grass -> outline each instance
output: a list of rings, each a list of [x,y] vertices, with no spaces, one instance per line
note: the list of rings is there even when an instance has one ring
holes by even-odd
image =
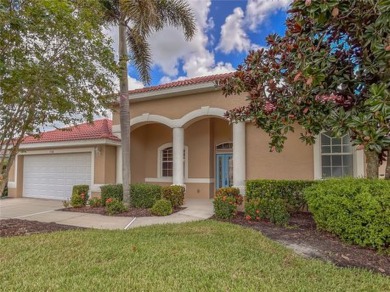
[[[104,231],[98,230],[58,232],[49,234],[41,234],[24,237],[2,238],[0,246],[0,282],[2,291],[171,291],[390,291],[390,278],[359,269],[338,268],[331,264],[315,260],[304,259],[253,230],[230,224],[213,221],[203,221],[190,223],[147,227],[124,231]]]

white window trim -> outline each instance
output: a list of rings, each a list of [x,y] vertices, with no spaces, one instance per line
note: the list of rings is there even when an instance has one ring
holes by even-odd
[[[321,147],[321,135],[317,135],[316,138],[314,146],[313,144],[314,172],[314,179],[316,180],[320,180],[324,178],[322,178]],[[353,177],[365,177],[365,169],[364,154],[363,150],[358,150],[354,146],[352,151],[353,159]]]

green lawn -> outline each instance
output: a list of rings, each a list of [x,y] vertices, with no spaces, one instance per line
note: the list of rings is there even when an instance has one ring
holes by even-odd
[[[213,221],[203,221],[192,223],[148,227],[125,231],[101,231],[97,230],[60,232],[48,234],[40,234],[27,237],[2,238],[0,246],[0,291],[191,291],[390,291],[390,278],[362,270],[338,268],[330,264],[315,260],[307,260],[297,255],[253,230],[230,224]]]

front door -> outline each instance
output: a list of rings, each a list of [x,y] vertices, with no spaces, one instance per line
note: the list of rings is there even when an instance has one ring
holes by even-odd
[[[217,177],[216,185],[216,189],[218,189],[224,187],[228,187],[232,186],[233,182],[233,167],[232,154],[230,153],[225,153],[223,154],[217,154],[216,157],[216,179]]]

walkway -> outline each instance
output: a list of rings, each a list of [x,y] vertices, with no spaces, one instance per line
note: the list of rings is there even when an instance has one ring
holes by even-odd
[[[14,218],[34,221],[47,222],[55,222],[55,223],[82,227],[102,229],[125,229],[156,224],[175,223],[187,222],[207,219],[213,215],[213,206],[211,200],[201,199],[187,199],[184,206],[186,209],[165,217],[126,217],[106,216],[95,214],[72,212],[56,211],[62,208],[62,201],[24,198],[8,198],[0,200],[0,219]]]

